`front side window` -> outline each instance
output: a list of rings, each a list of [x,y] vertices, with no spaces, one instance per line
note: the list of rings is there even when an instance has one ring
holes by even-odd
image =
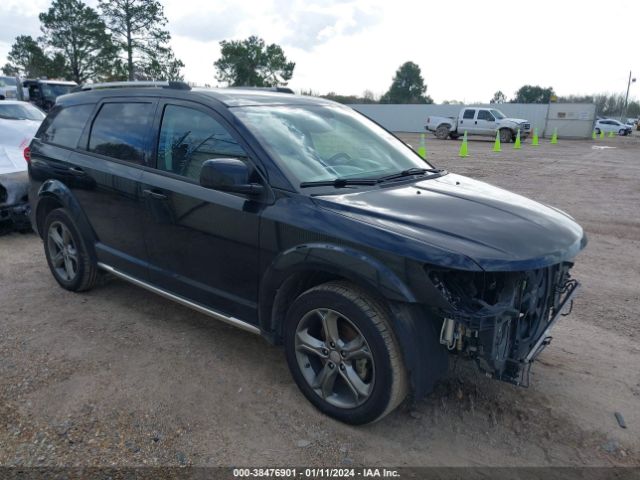
[[[100,110],[95,119],[92,126],[89,141],[89,151],[117,159],[139,164],[144,163],[144,156],[147,144],[147,136],[153,111],[151,103],[105,103]]]
[[[233,107],[233,112],[257,138],[283,170],[300,182],[332,180],[336,178],[376,178],[414,168],[430,168],[430,166],[401,141],[365,117],[345,107],[325,106],[280,106]]]
[[[81,135],[92,111],[95,105],[89,104],[66,107],[56,113],[49,115],[42,124],[40,137],[42,141],[70,148],[76,148]]]
[[[465,110],[463,117],[463,119],[473,119],[475,115],[475,110],[471,109],[472,110]]]
[[[481,110],[478,112],[478,116],[477,119],[480,120],[494,121],[494,119],[492,115],[486,110]]]
[[[242,148],[222,125],[211,116],[198,110],[186,107],[174,105],[167,105],[164,110],[158,143],[157,168],[166,171],[197,180],[199,176],[202,165],[206,160],[218,158],[247,158],[246,154]]]

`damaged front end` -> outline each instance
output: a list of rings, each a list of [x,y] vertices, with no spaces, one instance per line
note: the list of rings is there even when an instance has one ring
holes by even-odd
[[[15,172],[0,175],[0,228],[3,230],[11,229],[22,230],[30,230],[31,226],[29,218],[30,208],[28,201],[28,176],[26,171],[22,172]]]
[[[579,285],[577,281],[571,278],[569,271],[573,264],[568,262],[525,272],[468,272],[427,267],[427,273],[432,283],[452,308],[438,312],[443,319],[440,342],[453,352],[476,361],[481,371],[494,378],[521,386],[528,386],[530,367],[535,358],[550,342],[549,330],[566,309],[572,305],[573,297]]]

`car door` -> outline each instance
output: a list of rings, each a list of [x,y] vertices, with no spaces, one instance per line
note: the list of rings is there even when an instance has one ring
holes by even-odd
[[[147,256],[141,219],[146,211],[141,189],[142,170],[150,155],[150,135],[157,102],[154,98],[129,98],[125,100],[110,98],[99,103],[94,118],[83,135],[81,142],[84,151],[77,151],[71,154],[69,161],[73,166],[75,178],[85,186],[77,189],[76,194],[97,236],[96,253],[100,262],[140,279],[148,279]]]
[[[494,134],[496,125],[495,119],[492,114],[488,110],[484,109],[479,109],[477,115],[475,122],[475,126],[477,130],[477,133],[488,135]]]
[[[253,324],[257,324],[257,307],[259,260],[259,218],[260,204],[245,196],[205,188],[199,185],[200,168],[204,161],[215,158],[239,158],[249,162],[247,151],[240,143],[237,135],[222,118],[213,110],[195,103],[175,100],[161,102],[154,130],[157,135],[155,142],[155,169],[143,172],[143,183],[147,209],[145,231],[146,242],[149,253],[152,283],[160,288],[218,312],[236,317]]]
[[[141,167],[148,156],[149,134],[156,102],[152,99],[129,99],[125,101],[113,100],[95,103],[68,106],[49,115],[46,119],[39,139],[34,140],[31,172],[34,182],[50,179],[59,181],[68,188],[79,205],[81,212],[73,212],[85,216],[96,237],[95,249],[99,262],[139,278],[147,278],[148,274],[146,252],[140,219],[144,213],[144,205],[140,192]]]
[[[476,116],[476,109],[470,108],[472,109],[465,109],[462,116],[458,120],[459,124],[458,129],[458,133],[463,134],[466,130],[470,134],[477,133],[477,128],[475,116]]]

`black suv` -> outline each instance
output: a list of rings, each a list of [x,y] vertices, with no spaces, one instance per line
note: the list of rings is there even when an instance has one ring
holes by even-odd
[[[102,272],[113,275],[284,346],[287,362],[300,391],[320,410],[347,423],[360,424],[383,418],[409,395],[420,399],[447,371],[449,354],[474,360],[487,375],[516,384],[526,384],[531,362],[549,340],[548,331],[571,300],[578,284],[568,276],[572,260],[587,243],[582,228],[565,213],[495,187],[432,167],[392,134],[350,108],[322,99],[254,89],[191,89],[183,83],[158,83],[150,85],[101,85],[59,98],[25,154],[29,161],[32,224],[43,239],[47,260],[56,281],[67,290],[82,291],[94,286]]]

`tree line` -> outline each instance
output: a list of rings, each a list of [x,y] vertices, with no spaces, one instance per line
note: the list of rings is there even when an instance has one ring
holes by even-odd
[[[543,88],[539,86],[525,85],[515,92],[513,97],[509,101],[501,90],[497,91],[489,103],[547,103],[554,101],[561,103],[594,103],[596,106],[596,115],[603,117],[612,117],[625,115],[625,95],[618,93],[604,93],[588,95],[577,95],[557,96],[552,87]],[[631,99],[626,106],[626,116],[633,118],[640,117],[640,102]]]
[[[97,10],[78,0],[53,0],[49,9],[39,14],[41,36],[35,39],[25,34],[16,37],[2,70],[5,75],[31,77],[65,78],[81,84],[90,81],[144,80],[182,80],[183,62],[177,58],[168,44],[171,38],[161,3],[157,0],[98,0]],[[262,87],[285,86],[293,75],[296,63],[288,60],[282,48],[276,44],[268,44],[258,36],[251,36],[244,40],[220,41],[221,55],[214,63],[217,72],[216,79],[230,86],[253,86]],[[433,100],[427,93],[427,88],[420,67],[412,61],[406,61],[398,68],[387,91],[379,97],[369,90],[365,90],[362,96],[340,94],[333,92],[323,95],[308,90],[301,93],[327,98],[342,103],[432,104]],[[558,98],[552,88],[524,84],[509,101],[500,89],[493,96],[489,103],[548,103],[552,101],[575,103],[583,102],[596,104],[597,115],[604,116],[622,115],[625,101],[622,94],[571,95]],[[628,117],[640,117],[640,102],[630,101],[626,110]],[[443,104],[463,104],[455,100],[447,100]]]
[[[5,75],[28,77],[62,78],[82,83],[90,81],[145,80],[153,79],[182,80],[181,69],[185,66],[174,54],[168,43],[171,37],[166,27],[167,22],[161,3],[156,0],[99,0],[97,10],[78,0],[54,0],[48,10],[39,14],[41,36],[35,39],[28,35],[20,35],[15,39],[2,70]]]

